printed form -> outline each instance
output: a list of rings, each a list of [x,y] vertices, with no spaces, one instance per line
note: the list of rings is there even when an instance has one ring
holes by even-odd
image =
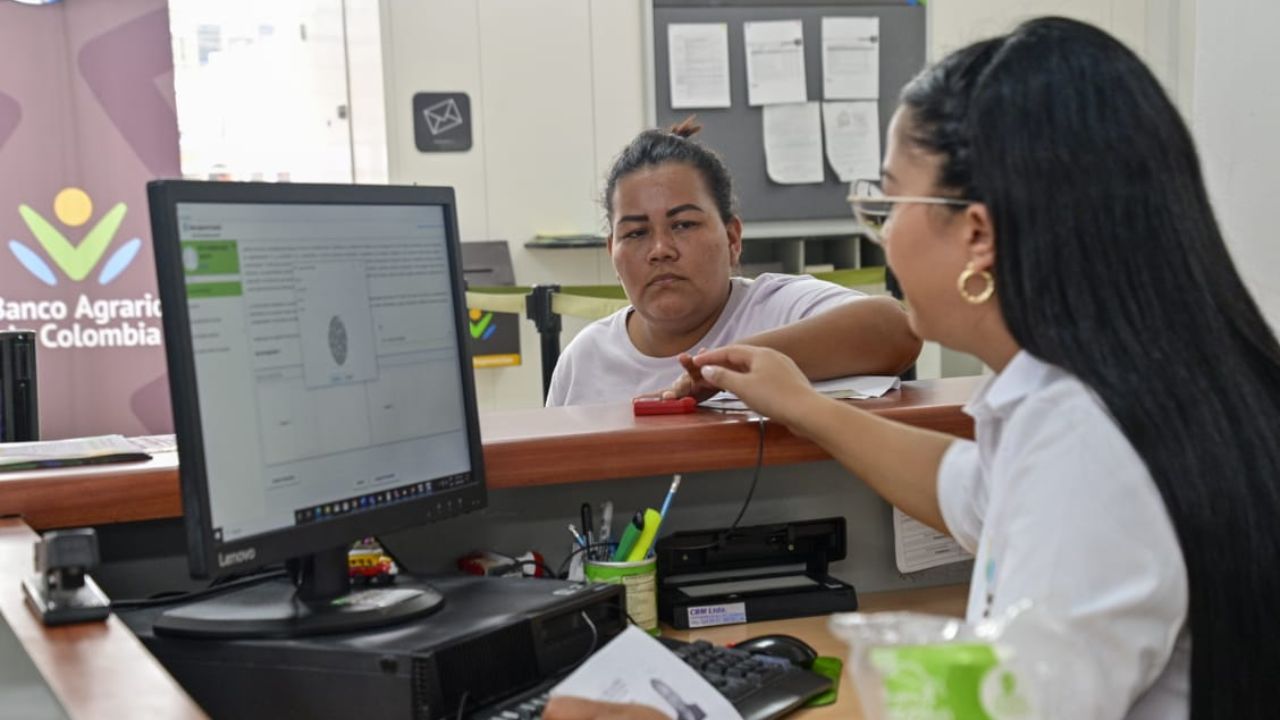
[[[672,24],[668,26],[668,51],[671,105],[672,109],[727,108],[731,106],[728,31],[726,23],[698,23],[694,24]]]
[[[799,19],[790,21],[746,22],[744,28],[748,91],[748,105],[753,106],[764,106],[789,103],[803,103],[808,101],[804,55],[803,25]]]
[[[822,51],[824,82],[824,100],[846,99],[879,99],[879,18],[874,17],[866,18],[824,17],[822,21]]]
[[[630,626],[584,663],[551,692],[553,696],[570,696],[605,702],[642,704],[658,710],[671,718],[742,718],[724,696],[689,666],[655,639],[634,626]]]
[[[893,511],[894,544],[896,565],[901,573],[915,572],[939,566],[973,559],[973,556],[966,551],[948,535],[940,532],[912,518],[895,507]]]

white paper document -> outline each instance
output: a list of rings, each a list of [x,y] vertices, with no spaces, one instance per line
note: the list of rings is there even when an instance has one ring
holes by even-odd
[[[767,176],[775,183],[788,184],[822,183],[824,179],[820,102],[808,102],[784,105],[770,105],[763,108],[763,134]]]
[[[826,156],[829,163],[841,182],[849,183],[859,179],[878,179],[881,174],[880,132],[878,102],[867,101],[824,102],[822,110]]]
[[[879,99],[879,18],[823,17],[822,22],[822,51],[824,99]]]
[[[632,625],[590,658],[552,691],[552,696],[568,696],[618,703],[635,703],[653,707],[669,717],[681,720],[696,718],[742,718],[729,701],[689,666],[649,635]]]
[[[804,54],[803,26],[800,20],[749,22],[744,23],[744,33],[748,90],[748,104],[753,107],[787,103],[802,103],[808,100],[807,93]]]
[[[128,441],[140,449],[148,453],[169,452],[177,452],[176,436],[173,434],[165,434],[163,435],[137,436],[128,438]]]
[[[150,459],[150,455],[141,446],[118,434],[47,441],[0,443],[0,470],[22,470],[49,467],[75,466],[110,460],[127,461]]]
[[[726,23],[698,23],[694,24],[672,24],[668,26],[668,51],[671,105],[672,109],[709,108],[731,108],[729,76],[728,28]]]
[[[896,376],[852,376],[816,382],[811,386],[821,394],[837,399],[868,399],[881,397],[888,392],[901,387],[901,380]],[[750,408],[733,393],[722,391],[702,403],[701,406],[723,410],[746,410]]]
[[[904,574],[939,566],[973,559],[972,555],[966,551],[951,537],[917,521],[895,507],[893,511],[893,519],[895,558],[898,570]]]

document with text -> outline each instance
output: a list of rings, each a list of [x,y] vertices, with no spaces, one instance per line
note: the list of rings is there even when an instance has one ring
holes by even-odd
[[[570,696],[605,702],[642,704],[653,708],[672,718],[742,718],[724,696],[687,664],[651,636],[633,625],[592,656],[552,691],[552,696]]]
[[[820,104],[816,102],[766,106],[763,111],[763,132],[767,175],[771,181],[781,184],[797,184],[820,183],[824,181]]]
[[[822,22],[822,51],[824,100],[846,99],[879,99],[879,18],[839,17],[823,17]]]
[[[672,109],[728,108],[731,104],[728,34],[727,23],[673,24],[668,26],[668,51],[671,104]]]
[[[894,544],[896,565],[901,573],[909,573],[949,564],[973,559],[972,555],[965,550],[952,538],[914,519],[895,507],[893,511]]]
[[[786,21],[746,22],[744,28],[748,91],[748,105],[753,106],[764,106],[789,103],[802,103],[808,101],[804,53],[803,25],[799,19]]]

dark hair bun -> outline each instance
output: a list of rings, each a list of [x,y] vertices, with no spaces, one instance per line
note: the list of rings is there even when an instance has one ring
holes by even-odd
[[[700,131],[702,127],[696,120],[696,115],[690,115],[683,120],[669,128],[669,132],[674,135],[684,138],[689,138]]]

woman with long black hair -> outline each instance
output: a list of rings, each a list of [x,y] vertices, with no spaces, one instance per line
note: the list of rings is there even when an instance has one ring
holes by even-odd
[[[909,84],[890,128],[882,185],[866,183],[855,190],[854,210],[868,225],[879,226],[890,264],[902,284],[917,335],[976,355],[997,372],[965,408],[976,418],[974,443],[898,424],[815,394],[785,356],[760,348],[730,345],[686,361],[702,381],[737,392],[750,406],[812,439],[903,511],[950,533],[977,555],[967,616],[973,621],[1027,598],[1050,612],[1087,646],[1100,673],[1099,718],[1241,719],[1277,716],[1274,686],[1280,672],[1280,412],[1280,348],[1232,264],[1211,209],[1191,135],[1154,77],[1131,51],[1096,27],[1048,17],[953,53]],[[549,717],[589,717],[607,708],[568,702]]]

